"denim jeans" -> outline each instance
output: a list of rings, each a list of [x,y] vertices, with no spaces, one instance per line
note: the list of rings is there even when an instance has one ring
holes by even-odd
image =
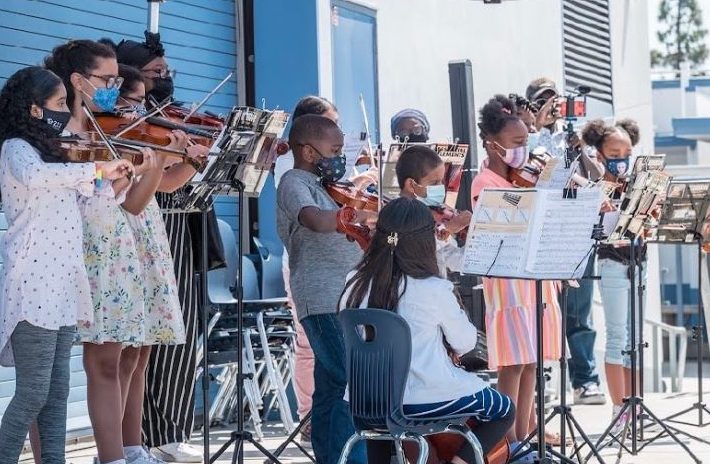
[[[606,348],[605,359],[606,363],[630,367],[630,359],[621,352],[629,349],[630,339],[630,283],[627,265],[610,259],[600,259],[599,264],[599,272],[601,277],[600,289],[606,322]],[[636,287],[639,283],[638,274],[638,268],[636,268]],[[643,281],[646,282],[646,271],[644,266]],[[638,311],[638,298],[636,298],[636,311]],[[638,286],[633,290],[638,293]]]
[[[336,464],[347,440],[355,431],[349,407],[344,398],[346,386],[345,350],[342,330],[336,314],[310,315],[301,321],[315,357],[314,379],[315,385],[312,404],[311,433],[311,442],[318,464]],[[347,461],[351,464],[366,464],[364,443],[358,443]]]
[[[581,279],[579,288],[568,288],[567,293],[566,316],[566,335],[570,353],[569,366],[569,374],[573,388],[577,389],[590,383],[599,385],[600,381],[596,368],[596,362],[594,352],[594,347],[596,336],[596,332],[591,323],[591,314],[594,284],[594,279]],[[595,258],[592,254],[584,274],[585,277],[593,275]],[[564,301],[560,301],[560,306],[564,305]],[[559,298],[562,300],[562,293]]]

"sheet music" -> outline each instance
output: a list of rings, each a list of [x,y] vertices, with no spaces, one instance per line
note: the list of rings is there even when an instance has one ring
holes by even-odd
[[[543,189],[548,189],[561,190],[567,187],[572,173],[576,172],[579,163],[576,161],[571,164],[569,168],[565,167],[565,160],[562,158],[550,158],[540,174],[536,187]]]
[[[481,275],[516,275],[523,269],[529,243],[532,213],[538,195],[537,191],[529,189],[484,189],[480,195],[471,222],[465,247],[463,267],[465,273]]]
[[[537,240],[533,240],[527,263],[526,270],[534,274],[558,274],[560,270],[572,270],[572,275],[580,278],[586,267],[586,262],[591,252],[594,241],[592,237],[594,226],[598,221],[600,208],[604,195],[601,189],[597,188],[589,189],[578,189],[576,198],[563,198],[558,191],[550,191],[540,192],[544,196],[540,201],[544,205],[542,220],[535,221],[532,233]]]
[[[604,195],[600,188],[579,189],[576,198],[562,198],[562,191],[534,189],[484,189],[481,193],[472,217],[464,253],[463,271],[469,274],[516,278],[570,279],[583,275],[593,242],[592,237],[594,227],[598,220],[598,214]]]

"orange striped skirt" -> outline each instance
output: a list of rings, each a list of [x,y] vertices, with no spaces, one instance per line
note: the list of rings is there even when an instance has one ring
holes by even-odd
[[[486,329],[488,345],[489,368],[495,370],[503,366],[530,364],[537,362],[536,298],[534,281],[510,279],[485,278],[483,283],[486,306]],[[543,300],[544,304],[543,325],[544,360],[558,360],[561,355],[561,314],[558,299],[558,283],[548,281],[543,283]]]

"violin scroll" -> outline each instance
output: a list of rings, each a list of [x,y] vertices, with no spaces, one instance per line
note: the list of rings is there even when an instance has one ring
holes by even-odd
[[[337,231],[346,235],[349,240],[354,241],[360,246],[363,251],[368,249],[371,239],[371,230],[366,226],[354,223],[357,218],[357,212],[354,207],[346,206],[337,211]]]

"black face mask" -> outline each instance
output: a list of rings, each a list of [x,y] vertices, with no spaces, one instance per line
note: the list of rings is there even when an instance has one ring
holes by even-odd
[[[409,143],[424,143],[428,141],[428,136],[425,134],[409,134],[407,135],[400,135],[399,138],[402,144],[405,140]]]
[[[60,134],[64,131],[71,117],[71,112],[67,111],[55,111],[44,108],[42,110],[42,120],[53,130]]]
[[[162,102],[173,95],[174,89],[174,85],[173,80],[170,76],[166,78],[157,78],[153,79],[153,89],[149,93],[157,102]]]

